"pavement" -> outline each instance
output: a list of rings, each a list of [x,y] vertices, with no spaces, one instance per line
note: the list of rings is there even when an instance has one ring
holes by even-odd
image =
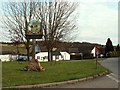
[[[118,88],[118,86],[115,81],[111,79],[106,76],[101,76],[103,77],[100,77],[93,79],[81,82],[79,82],[72,84],[67,84],[61,85],[50,87],[51,88]]]

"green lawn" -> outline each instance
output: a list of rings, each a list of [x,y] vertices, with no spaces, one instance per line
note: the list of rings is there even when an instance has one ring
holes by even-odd
[[[22,70],[24,66],[26,66],[28,62],[3,62],[2,65],[2,81],[3,87],[13,86],[24,85],[28,85],[39,84],[55,82],[63,81],[68,80],[78,79],[88,76],[92,75],[97,74],[106,70],[106,69],[100,66],[96,70],[95,62],[90,60],[89,62],[88,60],[86,61],[71,62],[69,61],[60,61],[55,63],[57,64],[53,63],[51,66],[51,63],[47,62],[48,63],[42,63],[40,64],[46,68],[46,71],[42,72],[29,71],[24,71]]]

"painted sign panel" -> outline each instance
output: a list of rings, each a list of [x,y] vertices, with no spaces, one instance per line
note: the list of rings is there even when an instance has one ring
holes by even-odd
[[[40,22],[37,20],[32,20],[30,23],[28,30],[27,34],[26,32],[26,37],[29,39],[41,39],[43,34],[42,30],[40,28]]]

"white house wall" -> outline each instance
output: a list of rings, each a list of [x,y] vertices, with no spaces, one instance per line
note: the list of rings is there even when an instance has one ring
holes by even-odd
[[[63,57],[64,60],[70,60],[70,54],[66,52],[60,52]]]
[[[3,61],[10,61],[9,56],[10,55],[0,55],[0,60]]]
[[[91,55],[92,53],[94,58],[96,55],[95,47],[94,47],[91,52]]]
[[[61,55],[56,56],[58,57],[57,60],[55,55],[53,55],[53,60],[59,61],[64,59],[62,57]]]
[[[11,55],[11,59],[14,61],[17,60],[18,55]]]
[[[17,56],[15,55],[11,55],[7,54],[9,55],[0,55],[0,59],[2,62],[7,61],[14,60],[14,62],[17,58]]]
[[[39,59],[37,60],[41,62],[44,61],[42,62],[47,62],[48,61],[47,56],[48,58],[48,52],[41,52],[39,54],[38,52],[35,56],[35,59]],[[39,57],[40,58],[38,58],[38,57]],[[45,57],[46,57],[46,58],[45,59]]]
[[[36,59],[38,59],[38,61],[40,61],[40,62],[47,62],[48,61],[48,52],[40,52],[40,53],[38,53],[35,56]],[[70,60],[70,54],[66,52],[60,52],[61,53],[61,55],[58,55],[58,59],[57,60],[55,55],[53,55],[53,60],[59,61],[59,60]],[[62,55],[62,56],[61,56]]]

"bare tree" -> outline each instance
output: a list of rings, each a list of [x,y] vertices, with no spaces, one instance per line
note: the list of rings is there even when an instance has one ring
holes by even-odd
[[[11,40],[14,41],[18,40],[22,42],[24,42],[25,47],[26,47],[28,59],[29,61],[29,54],[30,50],[29,52],[30,46],[29,47],[30,39],[27,39],[26,35],[25,35],[28,30],[28,28],[30,21],[34,18],[35,14],[34,15],[35,11],[35,2],[7,2],[3,3],[3,5],[4,19],[3,17],[2,22],[3,23],[5,27],[3,27],[7,29],[5,30],[8,31],[10,35]]]
[[[28,59],[29,61],[29,46],[30,40],[24,35],[27,33],[29,25],[31,20],[36,18],[38,20],[41,22],[40,25],[40,30],[43,30],[44,37],[45,43],[45,45],[48,51],[48,60],[51,61],[52,59],[52,50],[57,41],[65,39],[66,35],[67,35],[76,28],[75,23],[73,23],[73,17],[72,15],[75,10],[77,6],[78,5],[74,2],[63,2],[59,0],[54,0],[50,2],[49,0],[39,0],[36,2],[10,2],[6,3],[3,5],[3,9],[5,17],[3,21],[4,25],[9,29],[10,37],[12,40],[16,40],[16,37],[20,41],[24,42],[26,49],[27,49]]]
[[[48,0],[47,1],[45,0],[45,2],[42,2],[38,1],[37,5],[36,18],[40,20],[41,22],[41,28],[43,31],[44,35],[45,45],[48,51],[48,61],[51,61],[52,59],[52,51],[54,47],[56,42],[60,40],[63,40],[65,37],[67,35],[72,31],[74,30],[76,26],[75,27],[75,23],[73,23],[73,19],[71,18],[73,18],[72,14],[75,10],[77,6],[78,5],[74,2],[63,2],[59,0],[54,0],[51,2]]]

